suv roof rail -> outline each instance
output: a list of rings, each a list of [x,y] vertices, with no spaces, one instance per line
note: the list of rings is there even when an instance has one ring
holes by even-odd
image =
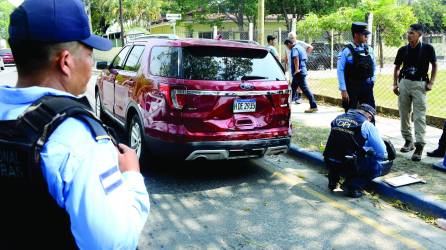
[[[143,40],[152,39],[166,39],[175,40],[180,38],[176,35],[172,34],[149,34],[151,35],[147,35],[136,37],[138,38],[133,39],[133,41]]]

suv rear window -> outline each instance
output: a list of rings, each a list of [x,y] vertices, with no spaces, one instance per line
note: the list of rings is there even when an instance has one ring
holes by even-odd
[[[186,47],[182,48],[182,66],[184,79],[197,80],[235,81],[246,79],[255,79],[271,81],[285,80],[284,74],[281,68],[273,56],[265,50],[242,48],[230,48],[202,46],[195,46],[191,47]]]

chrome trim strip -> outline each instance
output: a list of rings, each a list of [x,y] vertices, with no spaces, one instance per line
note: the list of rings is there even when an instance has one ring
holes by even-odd
[[[289,94],[291,90],[287,89],[285,90],[279,90],[257,91],[213,91],[191,90],[182,90],[175,92],[178,94],[182,94],[203,96],[255,96],[264,95],[285,94]]]
[[[125,123],[121,122],[120,120],[115,117],[114,116],[114,115],[107,110],[103,109],[103,112],[110,118],[115,122],[119,124],[121,127],[125,128]]]

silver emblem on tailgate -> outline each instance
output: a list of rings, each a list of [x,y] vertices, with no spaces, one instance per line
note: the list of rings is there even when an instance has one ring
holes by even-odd
[[[246,90],[250,90],[254,89],[254,85],[250,83],[241,83],[240,86],[240,88]]]

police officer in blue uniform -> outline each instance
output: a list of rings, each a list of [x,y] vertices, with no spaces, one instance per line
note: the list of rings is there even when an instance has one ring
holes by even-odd
[[[362,196],[362,189],[374,178],[388,173],[392,165],[392,159],[388,160],[388,148],[391,146],[386,144],[381,138],[377,129],[371,122],[376,114],[375,109],[367,104],[361,104],[358,109],[351,109],[346,113],[340,115],[333,120],[331,124],[331,130],[324,153],[324,159],[329,170],[329,181],[328,188],[332,191],[336,189],[341,176],[346,177],[342,186],[347,196],[355,198]]]
[[[337,70],[339,85],[339,90],[341,91],[342,103],[345,112],[352,108],[356,108],[359,103],[366,103],[375,108],[375,102],[373,92],[374,83],[376,78],[376,64],[373,49],[367,45],[367,37],[370,33],[367,29],[367,24],[360,22],[354,22],[351,27],[353,42],[348,44],[340,53],[338,57]]]
[[[43,189],[50,199],[34,201],[33,197],[15,197],[22,200],[24,205],[12,214],[2,214],[0,248],[9,249],[70,249],[74,248],[87,249],[133,249],[137,247],[138,239],[149,213],[149,198],[135,151],[122,144],[115,146],[108,136],[96,136],[88,123],[76,118],[67,118],[54,130],[40,151],[40,173],[45,183]],[[0,121],[19,119],[25,111],[32,111],[31,105],[44,96],[60,97],[76,100],[77,96],[84,94],[91,75],[93,49],[106,50],[111,49],[111,41],[91,34],[87,17],[81,0],[26,0],[10,15],[9,42],[17,65],[18,79],[15,87],[0,86]],[[54,205],[68,219],[67,225],[61,222],[66,218],[42,209],[43,214],[35,214],[37,207],[50,207]],[[6,228],[5,219],[10,219],[20,227],[18,233]],[[3,199],[1,209],[7,206],[14,205]],[[21,219],[29,213],[31,221]],[[67,227],[53,227],[60,224]],[[4,162],[0,161],[2,170]]]

